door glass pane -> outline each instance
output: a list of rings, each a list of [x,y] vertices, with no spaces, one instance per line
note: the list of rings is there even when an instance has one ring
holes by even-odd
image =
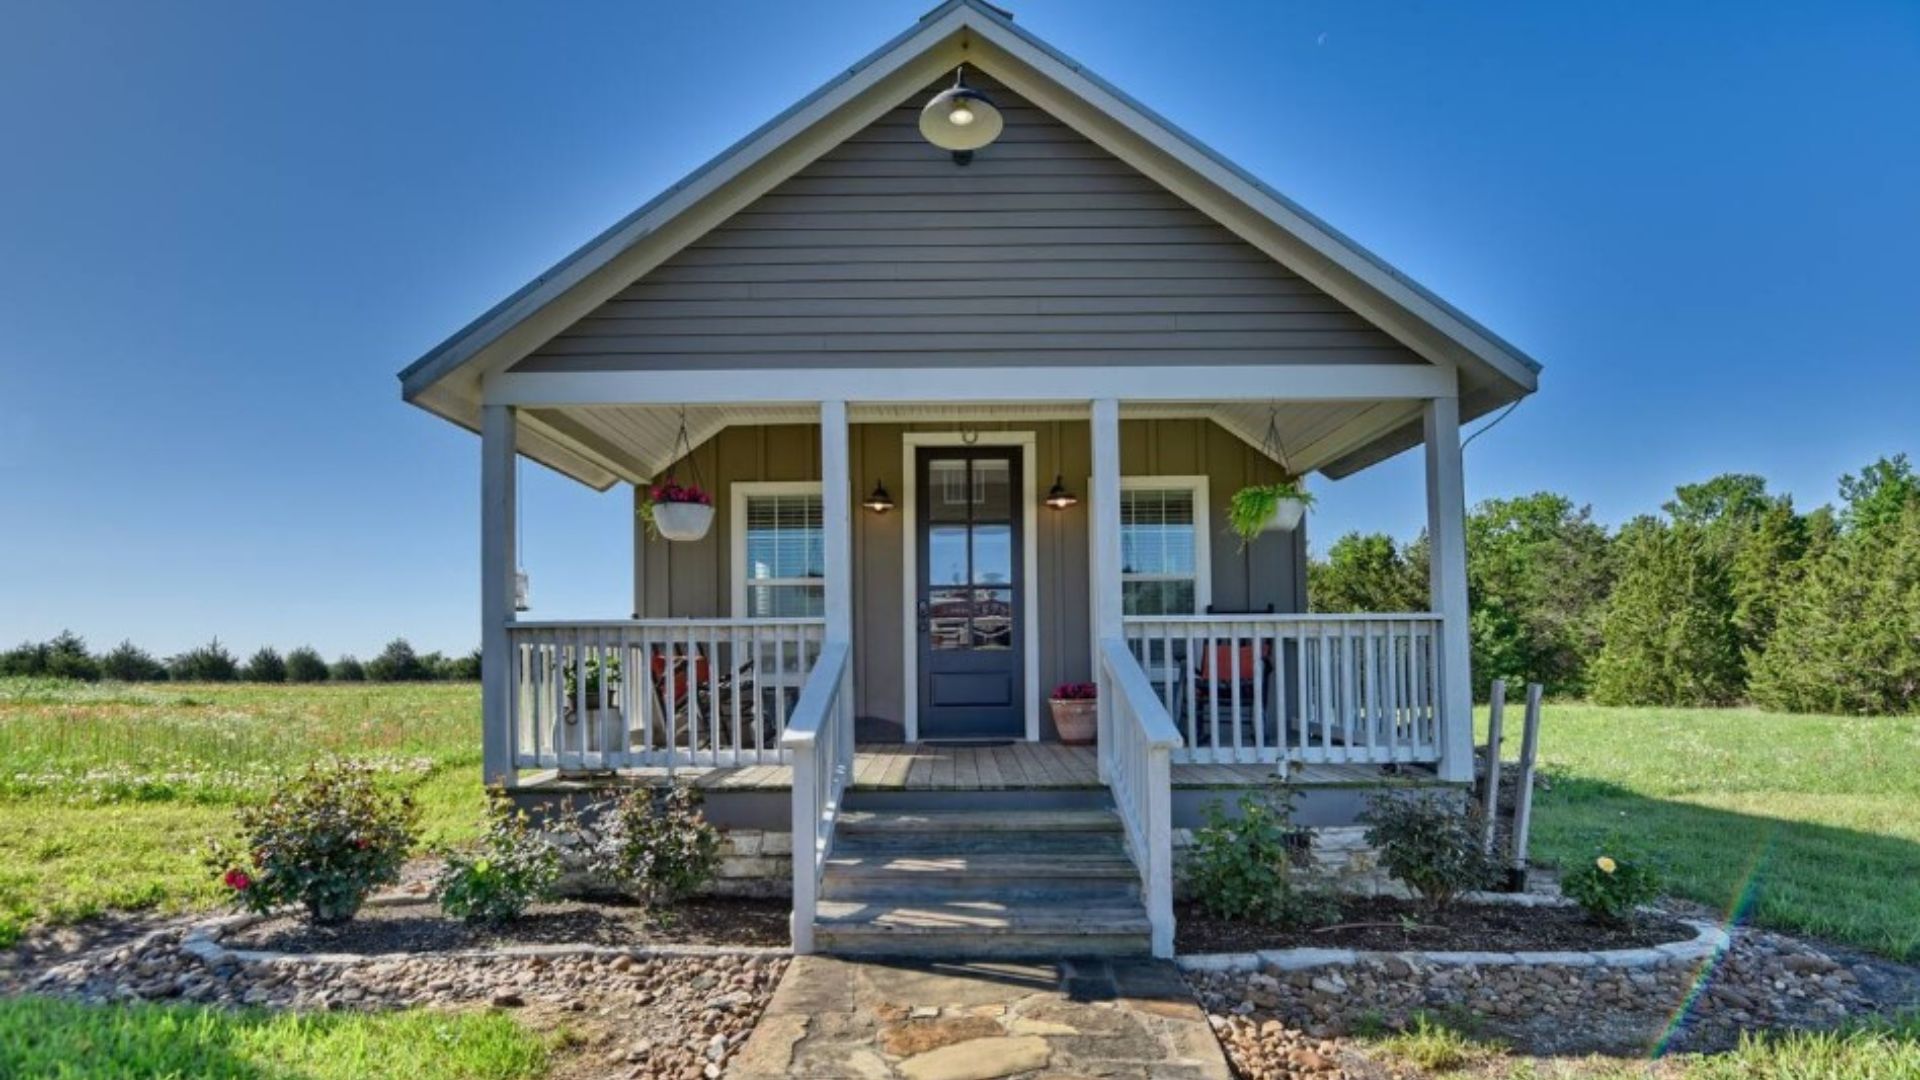
[[[1012,570],[1011,525],[975,525],[972,532],[973,568],[973,583],[989,585],[1012,584]]]
[[[928,552],[926,580],[929,585],[963,585],[968,583],[968,527],[964,525],[934,525],[929,527],[927,544]]]
[[[974,517],[976,521],[1011,521],[1011,462],[1004,458],[974,460],[973,466]]]
[[[969,622],[972,606],[970,589],[930,589],[928,595],[930,647],[937,650],[967,649],[970,645]]]
[[[928,481],[927,508],[928,520],[936,522],[968,521],[969,486],[967,461],[963,459],[933,459],[928,462]]]
[[[975,589],[975,613],[973,623],[973,646],[977,649],[1002,650],[1012,648],[1013,592],[1010,588]]]

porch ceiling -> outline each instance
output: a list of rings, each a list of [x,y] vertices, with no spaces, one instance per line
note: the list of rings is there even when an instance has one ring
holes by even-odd
[[[1267,455],[1299,474],[1312,472],[1419,417],[1420,401],[1398,399],[1375,401],[1317,401],[1268,403],[1264,401],[1180,402],[1124,402],[1120,408],[1123,419],[1203,418],[1212,420],[1263,454],[1270,407],[1280,440],[1279,453]],[[521,411],[527,427],[542,437],[557,442],[621,480],[644,483],[666,471],[676,456],[678,431],[683,413],[679,407],[634,404],[527,408]],[[1087,419],[1086,406],[1039,403],[851,403],[847,407],[851,423],[872,423],[976,425]],[[683,410],[690,443],[696,448],[729,426],[818,423],[818,407],[803,404],[693,405]]]

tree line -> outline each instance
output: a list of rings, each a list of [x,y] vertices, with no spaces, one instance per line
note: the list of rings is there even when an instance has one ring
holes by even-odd
[[[1565,496],[1549,492],[1483,502],[1471,510],[1466,523],[1473,676],[1482,700],[1493,677],[1542,682],[1553,695],[1589,698],[1601,704],[1710,706],[1749,703],[1780,711],[1900,715],[1920,711],[1920,480],[1902,454],[1840,478],[1840,503],[1802,513],[1755,474],[1726,474],[1679,487],[1658,513],[1638,516],[1611,533]],[[1428,610],[1426,536],[1403,543],[1381,533],[1342,536],[1308,571],[1312,610],[1326,612]]]
[[[263,647],[242,662],[217,639],[163,660],[126,640],[106,653],[91,653],[84,639],[66,630],[48,641],[24,643],[0,655],[0,676],[49,676],[91,681],[106,679],[133,682],[182,681],[279,683],[473,681],[480,678],[480,650],[461,656],[447,656],[437,652],[418,653],[405,638],[395,638],[375,657],[364,662],[345,654],[329,664],[317,651],[304,645],[283,655],[272,647]]]

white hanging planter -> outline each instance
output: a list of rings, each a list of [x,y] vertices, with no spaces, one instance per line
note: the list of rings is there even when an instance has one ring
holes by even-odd
[[[1299,526],[1306,512],[1307,506],[1304,500],[1293,498],[1282,498],[1277,503],[1265,526],[1265,531],[1292,531]]]
[[[659,502],[652,505],[652,518],[655,529],[660,536],[669,541],[698,541],[708,533],[714,517],[714,509],[711,505],[687,502]]]

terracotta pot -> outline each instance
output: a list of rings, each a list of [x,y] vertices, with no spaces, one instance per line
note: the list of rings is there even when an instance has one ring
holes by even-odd
[[[1093,699],[1049,699],[1050,709],[1061,742],[1070,745],[1091,745],[1096,741],[1097,729],[1097,702]]]
[[[670,541],[694,541],[706,536],[714,516],[714,508],[708,504],[680,502],[662,502],[654,504],[652,511],[655,528],[659,535]]]

